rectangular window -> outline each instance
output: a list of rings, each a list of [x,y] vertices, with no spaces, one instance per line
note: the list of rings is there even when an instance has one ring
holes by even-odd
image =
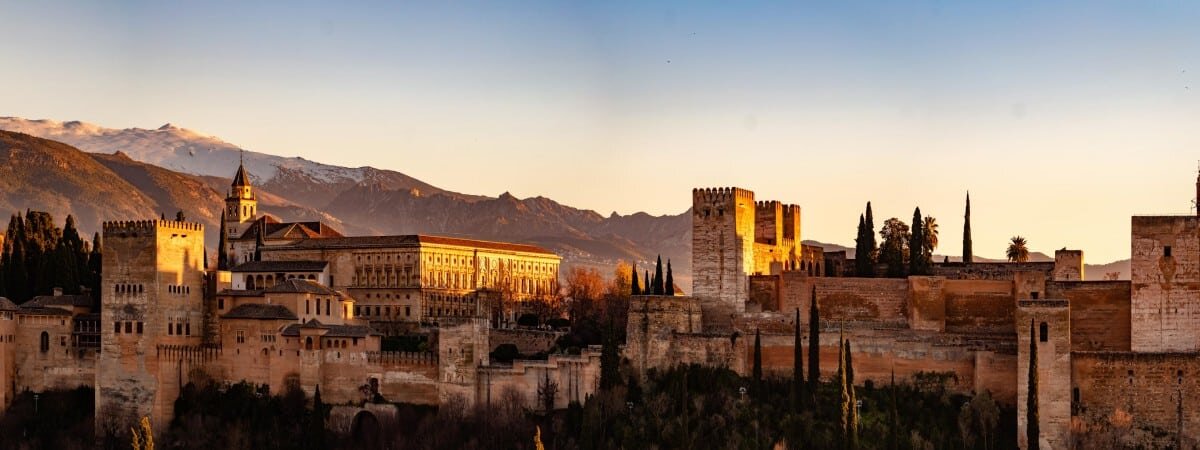
[[[167,327],[168,335],[173,335],[174,333],[173,328],[173,324],[169,323],[168,323]]]
[[[1172,247],[1170,246],[1165,246],[1164,249],[1164,257],[1172,257]]]
[[[410,306],[405,306],[405,316],[407,317],[411,317],[411,313]]]
[[[190,336],[190,322],[189,322],[185,324],[185,334],[188,336]]]
[[[120,322],[115,322],[114,325],[114,333],[120,333],[121,326]]]
[[[325,301],[325,312],[327,316],[331,314],[330,305],[330,301],[331,300],[327,299]]]
[[[183,335],[183,331],[181,322],[176,324],[176,329],[175,331],[176,335]]]
[[[305,300],[305,314],[311,314],[310,309],[310,302],[309,300]]]
[[[239,343],[244,343],[245,339],[244,332],[243,330],[237,330],[236,333],[236,342]]]
[[[1031,294],[1031,298],[1035,300],[1039,299],[1039,292],[1037,291],[1032,291]]]
[[[132,333],[132,322],[130,322],[126,321],[124,327],[125,325],[125,333],[129,334]]]
[[[218,301],[218,306],[220,310],[223,310],[224,308],[224,298],[219,298]]]
[[[137,323],[136,328],[137,334],[143,334],[144,330],[144,323],[140,321],[138,322]]]

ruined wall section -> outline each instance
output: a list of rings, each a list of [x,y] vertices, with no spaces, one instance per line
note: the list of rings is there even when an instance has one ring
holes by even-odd
[[[1194,216],[1165,216],[1143,217],[1134,216],[1132,220],[1131,292],[1132,296],[1131,325],[1131,349],[1136,352],[1175,352],[1200,350],[1200,280],[1200,239],[1197,234],[1200,221]]]
[[[1090,448],[1125,446],[1129,448],[1194,448],[1200,445],[1200,379],[1200,355],[1188,353],[1078,352],[1073,355],[1072,375],[1073,389],[1073,409],[1077,442]]]
[[[678,363],[668,359],[672,343],[672,337],[677,334],[694,334],[703,332],[701,323],[702,313],[700,302],[695,297],[673,296],[633,296],[630,300],[627,327],[627,336],[624,355],[639,372],[652,368],[666,368]],[[723,305],[723,302],[714,301]]]
[[[692,215],[693,248],[692,257],[693,287],[692,292],[696,297],[717,299],[727,304],[737,312],[743,311],[748,292],[748,275],[755,272],[754,248],[755,222],[754,192],[737,188],[693,189],[693,208]]]
[[[1072,351],[1131,351],[1131,283],[1127,281],[1056,281],[1047,284],[1047,295],[1051,298],[1063,298],[1069,301],[1071,312]]]
[[[471,403],[477,398],[475,390],[477,383],[477,368],[489,365],[489,322],[485,319],[460,319],[455,323],[443,324],[438,331],[438,375],[440,383],[439,403],[445,403],[453,397],[460,397]]]
[[[1055,251],[1055,266],[1052,279],[1055,281],[1085,281],[1085,269],[1084,256],[1082,250],[1071,250],[1064,249]]]
[[[957,280],[1012,280],[1016,272],[1039,272],[1044,273],[1047,279],[1052,279],[1055,269],[1055,262],[1032,262],[1020,263],[998,262],[991,263],[977,262],[966,264],[955,262],[948,263],[934,262],[932,275]]]
[[[521,406],[535,411],[543,408],[539,392],[554,392],[553,403],[556,409],[566,408],[573,402],[583,403],[598,391],[600,374],[600,348],[594,347],[586,350],[577,356],[553,355],[544,361],[532,361],[518,360],[509,365],[495,365],[481,368],[477,378],[480,384],[477,388],[479,401],[495,404],[516,397],[525,403]]]

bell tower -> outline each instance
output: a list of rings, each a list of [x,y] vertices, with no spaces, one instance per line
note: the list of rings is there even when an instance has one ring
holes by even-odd
[[[231,189],[226,199],[225,219],[226,239],[241,237],[257,218],[257,201],[249,181],[249,177],[243,163],[240,163],[231,185]],[[233,248],[228,248],[229,254],[233,254]]]

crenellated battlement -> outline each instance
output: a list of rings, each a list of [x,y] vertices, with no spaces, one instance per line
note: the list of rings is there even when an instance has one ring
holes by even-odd
[[[721,187],[719,188],[699,188],[693,189],[693,203],[698,204],[707,203],[707,204],[730,203],[736,200],[741,200],[749,202],[753,202],[754,192],[745,189],[734,187]]]
[[[182,231],[190,231],[203,232],[203,224],[183,221],[165,220],[141,220],[137,221],[109,221],[102,223],[103,234],[135,233],[147,233],[162,229]]]

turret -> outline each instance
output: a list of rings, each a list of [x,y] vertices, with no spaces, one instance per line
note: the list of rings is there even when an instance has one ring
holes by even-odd
[[[257,216],[257,201],[251,185],[249,176],[242,163],[240,164],[233,179],[230,192],[226,199],[224,230],[226,234],[224,241],[229,248],[224,249],[227,255],[235,255],[231,240],[239,238],[252,226]],[[229,261],[231,265],[235,261]]]

